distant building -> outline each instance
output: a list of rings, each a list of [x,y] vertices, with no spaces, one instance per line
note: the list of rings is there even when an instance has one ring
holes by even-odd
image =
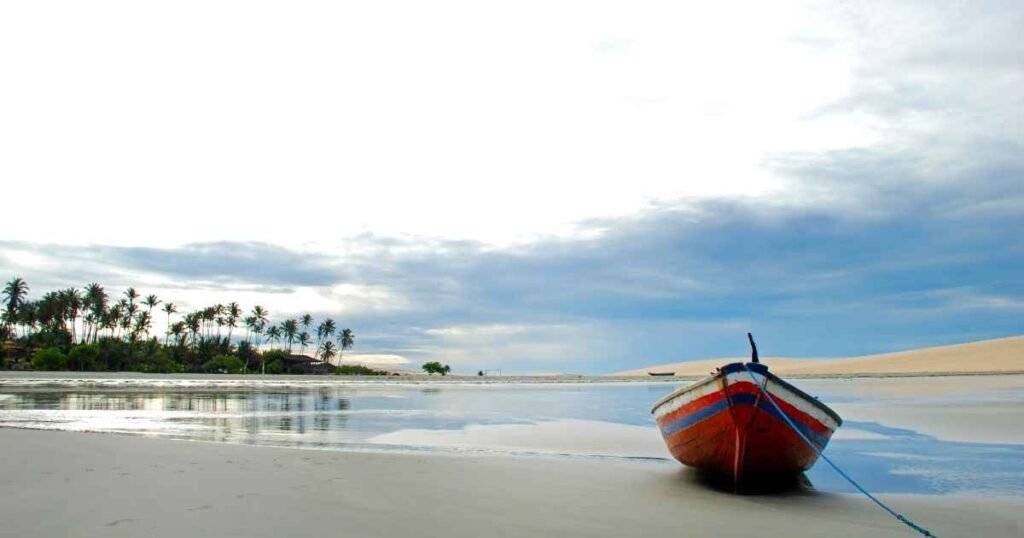
[[[286,373],[295,374],[312,374],[316,375],[321,374],[335,374],[335,366],[315,358],[306,355],[298,354],[286,354],[281,357],[282,364]]]
[[[6,359],[4,367],[14,370],[19,370],[30,369],[30,356],[28,348],[13,341],[3,341],[1,345],[5,353]]]

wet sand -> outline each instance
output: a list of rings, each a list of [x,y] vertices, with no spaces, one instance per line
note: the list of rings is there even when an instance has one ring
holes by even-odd
[[[805,492],[766,496],[736,495],[711,488],[681,466],[590,460],[337,452],[189,442],[118,435],[0,429],[0,474],[4,495],[0,508],[5,534],[13,536],[300,536],[312,535],[373,536],[680,536],[699,533],[721,536],[914,536],[912,532],[861,497]],[[885,496],[894,505],[941,536],[1024,536],[1019,512],[1024,505],[1020,498],[932,496]]]

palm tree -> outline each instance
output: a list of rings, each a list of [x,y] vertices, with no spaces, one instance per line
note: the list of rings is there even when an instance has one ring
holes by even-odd
[[[99,325],[102,323],[107,307],[108,297],[103,287],[97,283],[90,283],[85,287],[84,303],[89,312],[87,316],[87,320],[90,324],[90,330],[93,342],[97,341]],[[87,331],[86,340],[90,339]]]
[[[76,326],[78,317],[83,305],[82,295],[80,291],[75,288],[69,288],[63,291],[63,300],[66,314],[71,324],[71,344],[75,343],[77,334]]]
[[[257,347],[260,345],[260,335],[262,335],[268,323],[269,311],[259,305],[255,305],[252,311],[252,314],[255,319],[255,327]]]
[[[164,344],[166,347],[168,338],[171,334],[171,315],[177,312],[176,305],[172,302],[166,302],[162,310],[166,315],[167,321],[166,319],[167,329],[165,335]]]
[[[134,301],[140,296],[135,289],[136,288],[130,287],[124,291],[125,300],[123,316],[121,320],[121,327],[125,332],[126,337],[130,332],[129,330],[134,316],[137,310]]]
[[[302,326],[304,331],[308,332],[309,328],[313,323],[313,317],[308,313],[303,315],[300,319],[300,323]]]
[[[271,326],[266,330],[268,340],[273,343],[280,341],[282,334],[280,327],[276,326]]]
[[[251,335],[254,333],[257,325],[256,316],[248,316],[243,319],[243,322],[247,329],[246,338],[245,342],[250,342]]]
[[[143,302],[143,304],[147,306],[149,311],[150,318],[152,315],[152,311],[157,305],[161,303],[161,302],[154,293],[147,296]]]
[[[321,345],[323,340],[333,340],[336,329],[335,322],[330,319],[326,319],[317,326],[318,346]]]
[[[192,335],[190,342],[192,348],[194,351],[201,329],[201,325],[202,317],[201,312],[193,312],[186,315],[184,321],[186,327]]]
[[[351,329],[345,327],[338,335],[339,353],[338,351],[339,363],[341,363],[343,356],[343,351],[354,346],[354,334]]]
[[[309,332],[303,331],[298,337],[300,345],[300,354],[304,354],[304,350],[305,346],[309,344],[311,338]]]
[[[212,315],[211,319],[217,327],[216,335],[218,343],[220,342],[221,329],[225,324],[224,314],[226,310],[224,305],[218,303],[212,307]]]
[[[151,317],[148,311],[139,311],[134,318],[134,325],[132,329],[132,341],[134,342],[140,334],[148,334],[151,327]]]
[[[232,336],[233,330],[237,325],[237,323],[242,313],[241,309],[237,302],[230,302],[227,308],[227,313],[226,322],[228,326],[228,342],[230,343]]]
[[[133,286],[125,290],[124,295],[128,303],[129,304],[133,304],[135,299],[139,298],[139,295]]]
[[[207,307],[201,311],[200,318],[202,322],[203,334],[204,340],[210,336],[209,331],[209,325],[216,317],[216,307]]]
[[[335,356],[335,349],[334,344],[331,340],[327,340],[321,344],[319,350],[321,358],[324,362],[330,363],[330,359]]]
[[[12,326],[18,322],[19,316],[19,309],[24,305],[29,288],[25,280],[20,277],[15,277],[6,283],[2,293],[5,309],[3,319],[5,326]]]
[[[277,326],[272,325],[266,330],[267,338],[270,342],[276,342],[280,340],[282,336],[282,332],[281,328]],[[261,374],[265,374],[265,354],[261,352],[260,354],[261,368]]]
[[[178,321],[168,328],[168,334],[174,336],[176,344],[181,347],[183,343],[183,337],[186,331],[186,325],[184,321]]]
[[[24,326],[23,335],[30,336],[33,331],[38,320],[38,310],[36,302],[26,302],[18,307],[17,312],[17,317],[14,323]]]
[[[125,306],[125,307],[121,321],[121,327],[124,331],[124,335],[130,338],[130,341],[134,341],[135,334],[130,330],[135,316],[139,307],[132,302],[130,300]]]
[[[288,343],[288,353],[292,353],[292,348],[298,329],[298,322],[294,319],[289,319],[281,323],[281,329]]]
[[[108,338],[116,338],[116,330],[119,325],[120,320],[122,316],[122,308],[121,301],[120,301],[114,305],[114,306],[102,313],[101,321],[102,327],[108,331]]]
[[[64,300],[64,296],[63,292],[48,292],[39,300],[35,302],[36,308],[36,317],[43,330],[56,332],[64,330],[64,315],[65,311]]]

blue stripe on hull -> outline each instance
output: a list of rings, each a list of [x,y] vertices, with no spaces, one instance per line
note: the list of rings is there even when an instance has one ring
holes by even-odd
[[[665,425],[662,429],[663,436],[668,437],[697,423],[712,417],[721,412],[728,410],[729,405],[727,399],[723,398],[722,400],[695,411]],[[740,393],[732,396],[733,405],[738,406],[744,405],[753,406],[757,401],[757,408],[785,424],[785,420],[779,412],[763,397],[759,402],[754,394]],[[822,435],[808,426],[792,415],[787,415],[800,430],[805,435],[822,450],[827,443],[830,435]]]

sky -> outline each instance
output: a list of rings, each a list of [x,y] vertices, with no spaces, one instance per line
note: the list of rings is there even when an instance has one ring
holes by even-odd
[[[1024,334],[1024,32],[1024,5],[1019,2],[836,2],[474,1],[287,2],[206,0],[166,3],[117,1],[0,3],[0,280],[23,276],[34,298],[49,290],[99,282],[115,294],[130,285],[187,309],[228,302],[266,306],[275,321],[305,313],[332,318],[356,332],[355,360],[446,362],[456,371],[601,373],[660,363],[747,354],[746,331],[754,332],[764,356],[837,357]]]

